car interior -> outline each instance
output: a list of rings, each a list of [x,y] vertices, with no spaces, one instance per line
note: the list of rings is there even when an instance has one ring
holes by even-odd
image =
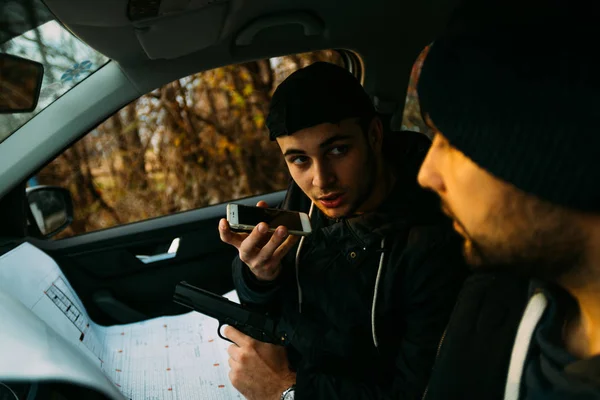
[[[68,193],[53,188],[67,211],[52,229],[44,231],[37,227],[31,205],[33,197],[44,194],[26,187],[28,180],[65,150],[128,103],[172,81],[201,71],[250,61],[327,49],[338,49],[346,67],[359,78],[392,131],[401,131],[408,84],[415,61],[421,52],[444,28],[459,5],[457,0],[348,1],[343,3],[319,0],[263,1],[233,0],[119,0],[102,1],[32,0],[21,2],[28,11],[27,15],[11,9],[11,0],[0,0],[0,26],[10,24],[11,30],[0,30],[0,44],[49,21],[56,20],[73,35],[108,59],[107,63],[40,112],[0,143],[0,255],[27,241],[54,259],[80,298],[90,316],[96,323],[106,326],[142,321],[161,316],[182,314],[188,310],[172,301],[174,287],[182,280],[214,293],[223,294],[233,290],[230,263],[236,250],[220,241],[217,229],[218,220],[224,217],[226,204],[217,204],[59,239],[53,237],[72,222],[73,214]],[[236,200],[241,204],[254,205],[260,198],[273,207],[283,200],[285,189]],[[57,398],[93,398],[63,387],[56,383]],[[169,251],[176,241],[177,251]]]
[[[171,11],[163,16],[131,14],[132,10],[145,9],[143,2],[118,0],[107,4],[90,1],[73,2],[49,0],[45,3],[56,18],[78,37],[111,59],[109,63],[87,79],[85,90],[83,85],[74,88],[4,141],[0,147],[0,194],[7,203],[11,201],[11,190],[22,194],[22,184],[38,169],[116,110],[133,99],[177,78],[199,71],[249,60],[326,48],[348,49],[359,55],[364,73],[364,85],[382,112],[392,113],[392,122],[401,117],[410,71],[417,56],[442,28],[454,5],[449,1],[373,3],[365,9],[360,2],[346,3],[342,12],[326,2],[287,2],[284,8],[277,2],[212,1],[173,2]],[[219,241],[216,229],[218,219],[224,216],[224,205],[196,210],[82,235],[64,240],[29,240],[56,259],[82,298],[91,315],[99,322],[105,324],[129,322],[182,311],[170,301],[174,284],[184,279],[219,294],[232,289],[228,266],[235,253]],[[148,267],[133,256],[169,245],[176,236],[182,238],[177,257]],[[5,231],[4,237],[22,238],[24,220],[17,218],[13,232]],[[264,199],[274,206],[282,199],[283,193],[271,193]],[[16,218],[13,207],[1,207],[8,215]],[[197,39],[179,41],[180,34]],[[106,313],[98,303],[113,310]]]

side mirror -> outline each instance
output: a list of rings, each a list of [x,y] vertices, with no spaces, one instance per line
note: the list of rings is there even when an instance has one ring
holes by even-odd
[[[52,186],[37,186],[35,187],[26,189],[26,194],[29,207],[29,226],[31,236],[43,238],[49,238],[64,230],[73,220],[73,205],[71,196],[68,190],[60,187]]]
[[[22,113],[34,111],[37,105],[41,89],[44,69],[42,64],[37,62],[7,54],[0,53],[0,113]]]

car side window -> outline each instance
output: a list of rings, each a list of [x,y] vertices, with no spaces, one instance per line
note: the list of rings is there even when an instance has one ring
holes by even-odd
[[[276,144],[269,140],[265,123],[272,92],[293,71],[317,61],[326,61],[347,67],[350,54],[333,50],[324,50],[232,65],[198,73],[169,83],[135,100],[114,114],[38,172],[30,181],[30,185],[53,185],[68,188],[73,197],[74,219],[71,226],[54,238],[62,238],[120,225],[285,189],[288,183],[288,173]]]
[[[421,113],[417,90],[417,85],[423,63],[428,52],[429,46],[427,46],[420,54],[413,65],[408,86],[402,123],[402,129],[421,132],[432,138],[433,137],[433,133],[423,120]]]

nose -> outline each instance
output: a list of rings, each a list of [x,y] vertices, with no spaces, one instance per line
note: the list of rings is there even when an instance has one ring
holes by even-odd
[[[330,165],[326,162],[317,162],[319,161],[313,163],[313,174],[312,185],[320,189],[326,189],[331,186],[336,180],[335,174],[334,174]]]
[[[445,193],[446,189],[441,172],[440,163],[440,151],[436,145],[436,141],[435,138],[420,168],[417,179],[419,184],[424,188],[430,189],[441,195],[441,194]]]

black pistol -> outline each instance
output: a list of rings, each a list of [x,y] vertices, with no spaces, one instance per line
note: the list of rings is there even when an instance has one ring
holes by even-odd
[[[287,337],[285,333],[277,332],[277,323],[272,319],[263,314],[248,310],[241,305],[231,301],[224,297],[196,287],[185,282],[181,282],[176,285],[173,301],[201,313],[216,319],[220,322],[217,332],[219,337],[230,342],[232,341],[223,336],[220,331],[223,325],[229,325],[237,329],[247,335],[257,340],[268,343],[285,346],[287,343]]]

